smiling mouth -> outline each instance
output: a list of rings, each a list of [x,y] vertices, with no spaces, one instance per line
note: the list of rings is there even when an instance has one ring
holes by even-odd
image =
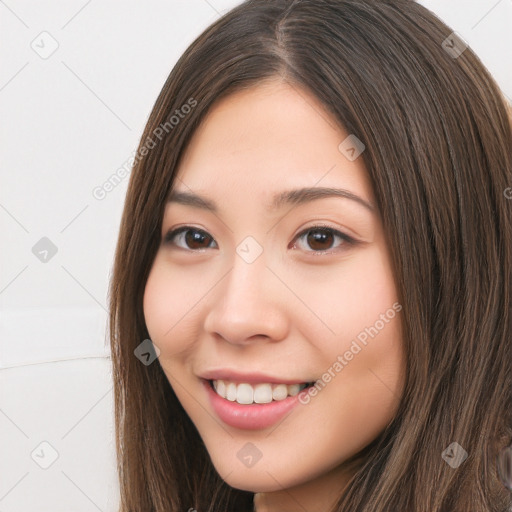
[[[215,392],[221,397],[232,402],[236,402],[243,405],[256,404],[266,404],[275,401],[281,401],[291,396],[294,396],[304,389],[313,385],[313,382],[292,384],[283,384],[261,383],[257,384],[241,383],[218,379],[220,380],[209,380],[210,385]]]

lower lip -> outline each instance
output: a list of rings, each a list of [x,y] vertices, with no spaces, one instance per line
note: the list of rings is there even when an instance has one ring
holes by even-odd
[[[299,402],[299,394],[292,396],[280,401],[275,401],[265,404],[254,404],[242,405],[237,402],[233,402],[219,396],[211,386],[209,381],[203,380],[210,402],[215,412],[224,423],[236,428],[248,430],[258,430],[267,428],[276,424],[290,412]]]

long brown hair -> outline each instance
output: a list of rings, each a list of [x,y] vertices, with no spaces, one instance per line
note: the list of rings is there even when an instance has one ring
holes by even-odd
[[[252,511],[252,493],[230,488],[217,474],[197,430],[178,401],[158,361],[145,366],[133,352],[148,337],[142,305],[145,284],[160,242],[161,224],[166,201],[188,141],[214,103],[231,92],[277,77],[314,94],[345,128],[365,143],[364,159],[387,235],[403,317],[403,345],[407,360],[405,389],[395,419],[364,452],[363,462],[332,511],[369,512],[462,512],[505,511],[512,501],[496,472],[496,453],[512,441],[512,355],[511,350],[512,202],[504,192],[512,186],[512,133],[506,103],[494,80],[474,53],[451,35],[452,30],[425,8],[409,0],[250,0],[231,10],[203,32],[183,54],[168,77],[150,115],[131,174],[119,234],[110,291],[110,333],[113,369],[117,460],[119,475],[121,512]],[[443,453],[454,442],[469,454],[459,468],[449,464]]]

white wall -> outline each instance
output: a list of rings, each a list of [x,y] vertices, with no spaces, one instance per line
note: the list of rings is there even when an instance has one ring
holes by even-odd
[[[232,0],[209,0],[95,1],[87,0],[31,2],[8,0],[0,3],[2,26],[0,33],[0,151],[1,155],[0,228],[3,243],[0,258],[0,512],[115,511],[117,488],[112,440],[112,396],[106,325],[107,288],[128,178],[102,199],[94,198],[93,189],[101,185],[132,155],[156,97],[176,60],[189,43],[224,11],[240,2]],[[512,0],[424,0],[420,3],[436,12],[468,42],[492,72],[507,95],[512,98]]]

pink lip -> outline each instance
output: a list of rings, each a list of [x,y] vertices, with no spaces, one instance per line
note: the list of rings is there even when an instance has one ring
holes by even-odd
[[[273,401],[267,404],[257,404],[241,405],[236,402],[232,402],[218,395],[212,388],[208,380],[203,380],[203,384],[213,409],[219,418],[225,423],[235,428],[250,430],[257,430],[267,428],[277,423],[289,413],[299,402],[299,394],[294,396],[290,396],[281,401]],[[266,377],[264,381],[260,376],[257,380],[252,382],[275,382]],[[240,382],[250,382],[246,379]]]
[[[251,384],[262,383],[291,384],[300,384],[308,381],[298,379],[292,380],[279,378],[277,377],[255,372],[250,372],[246,373],[235,370],[223,369],[219,369],[217,370],[210,370],[200,374],[199,377],[200,377],[206,380],[222,380],[240,383],[247,383]]]

